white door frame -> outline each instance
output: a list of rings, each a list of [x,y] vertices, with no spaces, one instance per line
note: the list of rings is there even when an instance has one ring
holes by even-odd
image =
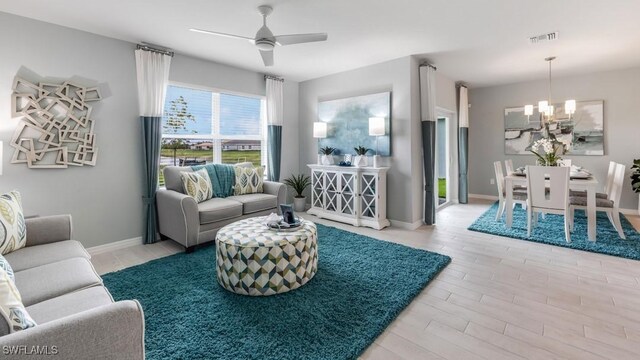
[[[439,107],[436,107],[436,118],[448,118],[447,124],[446,135],[448,141],[448,145],[446,151],[447,162],[446,166],[447,178],[447,198],[444,204],[436,206],[437,210],[441,209],[453,203],[458,203],[458,122],[456,112],[451,110]],[[434,193],[436,204],[438,204],[438,193],[436,190]],[[435,174],[435,182],[437,185],[437,174]],[[436,168],[437,166],[437,156],[436,158]]]

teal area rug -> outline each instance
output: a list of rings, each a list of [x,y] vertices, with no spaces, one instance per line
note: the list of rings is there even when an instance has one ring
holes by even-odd
[[[519,206],[514,209],[512,228],[508,229],[505,224],[504,215],[501,221],[494,221],[499,203],[495,203],[468,228],[469,230],[558,246],[638,260],[640,260],[640,235],[625,217],[621,215],[622,226],[627,239],[622,240],[613,226],[609,221],[605,213],[597,212],[597,233],[596,242],[589,241],[587,234],[587,222],[586,213],[580,209],[575,211],[574,230],[571,236],[572,243],[566,243],[564,235],[564,217],[560,215],[546,214],[544,219],[540,218],[537,226],[533,229],[531,237],[527,237],[527,230],[526,211]]]
[[[214,245],[188,254],[178,254],[103,276],[104,282],[116,300],[138,299],[144,309],[146,325],[146,352],[149,359],[355,359],[370,345],[413,299],[450,261],[449,257],[388,242],[377,240],[327,226],[318,225],[319,270],[313,279],[297,290],[268,297],[249,297],[228,292],[218,284],[216,278]]]

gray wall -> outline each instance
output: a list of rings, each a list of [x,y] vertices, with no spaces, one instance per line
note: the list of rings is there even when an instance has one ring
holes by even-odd
[[[640,68],[596,73],[553,79],[552,98],[559,102],[567,99],[586,100],[604,100],[605,144],[605,156],[567,156],[574,164],[586,167],[592,171],[600,182],[604,184],[609,161],[615,161],[627,165],[627,175],[633,158],[640,158],[640,144],[638,140],[640,105],[638,98],[640,91]],[[503,110],[507,107],[535,103],[547,95],[547,81],[537,81],[501,86],[469,89],[470,105],[469,164],[470,194],[497,195],[496,186],[489,183],[494,176],[492,162],[509,157],[513,159],[515,167],[535,163],[534,155],[505,155],[503,138],[504,122]],[[625,176],[625,181],[621,204],[622,208],[633,209],[637,207],[637,196],[631,191],[628,176]]]
[[[309,173],[307,164],[316,163],[316,142],[311,138],[313,122],[317,121],[317,102],[392,90],[392,156],[384,159],[385,163],[391,166],[388,176],[387,212],[389,219],[412,224],[422,219],[423,190],[422,157],[420,130],[418,59],[411,56],[307,81],[300,83],[300,122],[299,127],[301,139],[309,139],[310,141],[300,143],[300,170]],[[437,91],[443,91],[442,98],[439,92],[437,98],[438,106],[455,108],[455,90],[453,82],[442,75],[438,74]],[[449,104],[453,98],[453,105]]]
[[[0,42],[3,46],[0,61],[0,137],[4,144],[3,174],[0,178],[0,192],[16,189],[22,193],[25,213],[43,215],[69,213],[73,216],[75,237],[88,247],[142,236],[142,169],[135,69],[134,44],[0,12]],[[96,167],[73,168],[62,170],[32,170],[21,164],[9,164],[13,149],[8,145],[19,118],[12,119],[10,113],[11,84],[16,73],[33,76],[31,72],[60,79],[79,77],[86,81],[99,83],[105,99],[94,106],[93,116],[96,121],[95,129],[100,150]],[[264,80],[261,74],[202,60],[176,55],[172,62],[170,80],[253,94],[264,95]],[[283,153],[282,177],[298,171],[297,137],[298,87],[297,82],[285,82],[285,98],[283,148],[296,150]]]

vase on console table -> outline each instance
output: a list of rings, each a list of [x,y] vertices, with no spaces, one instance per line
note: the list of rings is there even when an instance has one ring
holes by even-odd
[[[366,155],[356,155],[354,159],[353,164],[356,167],[364,167],[368,166],[368,160]]]
[[[321,161],[322,165],[334,165],[334,160],[333,155],[321,155]]]

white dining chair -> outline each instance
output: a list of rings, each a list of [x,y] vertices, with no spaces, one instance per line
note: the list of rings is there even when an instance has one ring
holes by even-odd
[[[528,185],[527,208],[527,216],[528,236],[531,236],[532,227],[537,224],[537,213],[547,213],[564,215],[565,238],[567,242],[571,242],[570,226],[569,199],[569,176],[570,168],[564,167],[527,166],[527,181]],[[547,184],[547,176],[548,178],[548,187]]]
[[[558,165],[562,167],[567,167],[571,168],[572,164],[572,160],[570,159],[562,159],[558,161]]]
[[[513,159],[506,159],[505,162],[505,166],[506,174],[509,175],[513,173],[514,173]]]
[[[502,165],[501,161],[494,161],[494,168],[496,179],[496,183],[498,191],[499,205],[495,220],[497,221],[501,218],[504,213],[505,207],[505,200],[506,194],[504,174],[502,169]],[[524,207],[526,206],[526,202],[527,194],[522,191],[513,190],[513,205],[520,204]]]
[[[624,181],[625,165],[621,164],[616,164],[614,171],[611,187],[609,199],[596,198],[596,211],[601,211],[606,212],[610,221],[622,239],[626,239],[620,220],[619,205]],[[570,206],[571,230],[573,230],[574,213],[575,209],[587,210],[587,198],[582,196],[570,197]]]
[[[611,194],[611,189],[613,185],[613,178],[617,163],[613,161],[610,161],[608,171],[607,177],[604,190],[604,193],[596,192],[596,198],[605,199],[609,199]],[[586,196],[586,191],[578,191],[570,190],[570,196]]]

